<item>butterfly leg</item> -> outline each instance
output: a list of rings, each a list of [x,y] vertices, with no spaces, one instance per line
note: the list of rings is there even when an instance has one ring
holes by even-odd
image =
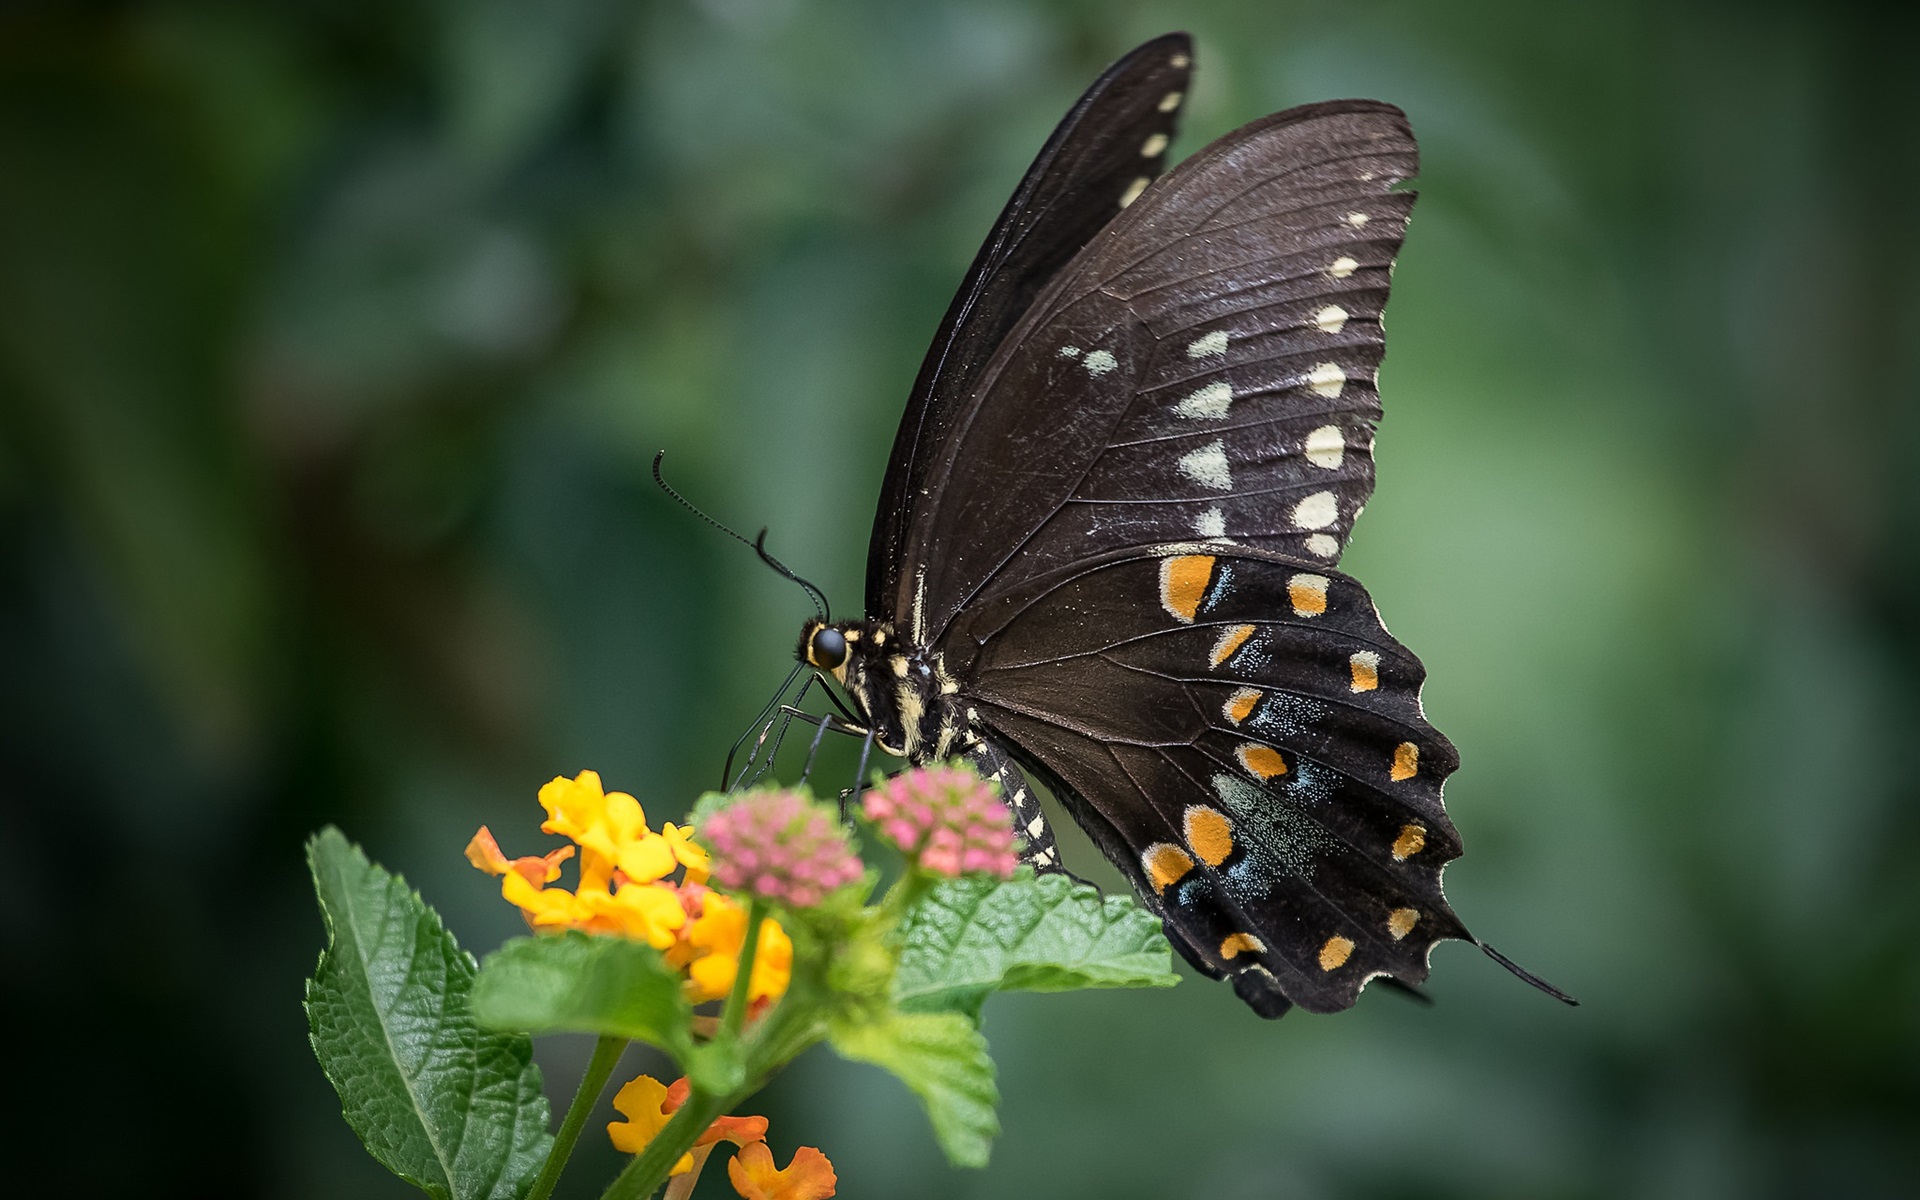
[[[1013,760],[989,742],[980,739],[958,755],[985,778],[998,784],[1002,796],[1013,813],[1016,830],[1025,842],[1021,858],[1039,873],[1059,873],[1063,871],[1054,837],[1033,787]]]

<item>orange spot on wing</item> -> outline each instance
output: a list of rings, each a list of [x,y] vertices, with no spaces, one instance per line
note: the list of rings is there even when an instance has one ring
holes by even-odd
[[[1326,941],[1320,951],[1318,958],[1319,964],[1324,971],[1330,972],[1347,962],[1355,946],[1354,942],[1344,936],[1333,936]]]
[[[1217,810],[1204,806],[1192,806],[1185,811],[1185,830],[1188,842],[1195,854],[1210,866],[1218,866],[1233,853],[1234,845],[1231,820]]]
[[[1413,777],[1417,772],[1419,753],[1417,745],[1410,742],[1402,742],[1395,749],[1389,777],[1395,781],[1402,781]]]
[[[1426,837],[1425,828],[1417,824],[1409,823],[1401,828],[1392,846],[1392,853],[1395,861],[1402,861],[1418,853],[1424,848]]]
[[[1327,609],[1327,593],[1330,581],[1326,577],[1302,573],[1290,577],[1287,584],[1289,600],[1295,614],[1302,617],[1322,615]]]
[[[1252,774],[1264,781],[1286,773],[1288,768],[1280,752],[1270,747],[1254,744],[1245,744],[1236,749],[1237,756],[1242,765]]]
[[[1172,615],[1183,622],[1190,623],[1194,620],[1211,578],[1215,560],[1211,555],[1184,555],[1163,559],[1161,565],[1161,597],[1163,606]]]
[[[1223,709],[1224,713],[1233,724],[1237,725],[1245,721],[1261,698],[1261,692],[1255,688],[1243,687],[1234,692],[1227,701]]]
[[[1226,628],[1216,643],[1210,658],[1211,666],[1217,668],[1224,664],[1254,633],[1256,627],[1250,623]]]
[[[1156,893],[1163,892],[1166,887],[1185,877],[1193,868],[1193,860],[1183,849],[1167,843],[1159,843],[1151,846],[1142,854],[1142,863],[1151,884]]]
[[[1236,932],[1225,938],[1219,946],[1220,954],[1223,959],[1231,960],[1241,953],[1257,953],[1264,952],[1266,948],[1260,940],[1252,935],[1244,932]]]
[[[1379,683],[1378,670],[1380,656],[1377,652],[1361,651],[1353,654],[1350,659],[1351,690],[1356,693],[1377,689]]]
[[[1387,923],[1389,932],[1395,940],[1404,939],[1416,925],[1420,914],[1413,908],[1398,908],[1391,912]]]

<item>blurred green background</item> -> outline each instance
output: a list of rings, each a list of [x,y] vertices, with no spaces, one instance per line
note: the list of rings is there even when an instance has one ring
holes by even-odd
[[[60,1195],[406,1196],[359,1151],[307,1049],[299,993],[323,935],[299,860],[303,837],[331,820],[423,890],[478,952],[518,924],[459,851],[479,823],[528,848],[540,782],[590,765],[670,819],[718,775],[721,753],[787,668],[805,598],[654,491],[646,467],[657,448],[682,488],[857,607],[871,510],[905,391],[952,288],[1029,157],[1078,91],[1131,44],[1174,27],[1196,33],[1200,73],[1180,153],[1268,111],[1324,97],[1377,96],[1407,108],[1425,147],[1424,193],[1396,279],[1378,490],[1347,562],[1430,669],[1428,712],[1464,755],[1448,799],[1470,853],[1449,871],[1450,897],[1472,928],[1586,1002],[1563,1010],[1456,942],[1436,954],[1432,1010],[1375,990],[1350,1014],[1258,1022],[1223,987],[995,1000],[986,1025],[1000,1064],[1006,1131],[986,1173],[949,1172],[899,1085],[816,1051],[760,1099],[782,1161],[800,1141],[826,1148],[849,1196],[1870,1197],[1920,1194],[1920,393],[1916,8],[1641,0],[1608,5],[944,0],[463,0],[12,4],[0,23],[0,919],[13,1085],[6,1179],[54,1181]],[[551,1094],[569,1095],[585,1044],[542,1044]],[[593,1196],[615,1157],[592,1136],[565,1194]]]

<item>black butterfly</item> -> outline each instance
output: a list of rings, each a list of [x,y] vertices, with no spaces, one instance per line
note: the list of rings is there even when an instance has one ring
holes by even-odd
[[[1397,187],[1417,172],[1417,146],[1401,111],[1371,100],[1319,103],[1268,116],[1217,140],[1160,178],[1191,75],[1191,39],[1174,33],[1141,46],[1104,73],[1057,127],[994,227],[940,327],[911,394],[883,486],[869,554],[865,620],[805,626],[799,656],[843,685],[860,721],[884,749],[917,763],[964,757],[1001,784],[1039,870],[1060,869],[1053,838],[1022,769],[1045,782],[1164,920],[1170,940],[1203,973],[1226,978],[1260,1015],[1346,1009],[1372,976],[1422,981],[1434,944],[1471,937],[1442,897],[1441,867],[1462,852],[1440,794],[1458,755],[1421,714],[1422,664],[1387,633],[1364,589],[1334,568],[1372,486],[1382,308],[1415,194]]]

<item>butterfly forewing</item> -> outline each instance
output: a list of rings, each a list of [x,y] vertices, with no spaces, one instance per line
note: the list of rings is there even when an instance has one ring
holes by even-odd
[[[995,355],[924,477],[922,488],[943,501],[915,510],[899,581],[913,625],[935,640],[958,609],[1077,558],[1105,550],[1200,536],[1266,546],[1332,565],[1372,487],[1372,426],[1379,413],[1375,379],[1383,348],[1379,316],[1413,196],[1392,189],[1417,168],[1416,150],[1402,115],[1391,106],[1356,101],[1299,108],[1244,127],[1186,161],[1121,214],[1049,285]]]
[[[1291,556],[1188,543],[1117,554],[1060,570],[963,616],[955,630],[978,649],[962,670],[966,698],[983,723],[1059,783],[1078,817],[1166,920],[1170,935],[1197,968],[1231,977],[1256,1008],[1282,1007],[1281,996],[1315,1012],[1346,1008],[1374,973],[1418,982],[1437,939],[1465,934],[1440,893],[1440,869],[1460,848],[1440,802],[1441,784],[1458,762],[1450,743],[1427,723],[1419,706],[1420,663],[1387,634],[1363,588],[1347,577]]]
[[[868,557],[868,615],[894,618],[910,597],[900,587],[899,560],[913,501],[927,467],[996,348],[1029,308],[1039,291],[1164,168],[1190,80],[1192,45],[1188,35],[1176,32],[1148,42],[1113,65],[1076,103],[1038,155],[984,243],[939,328],[911,391],[883,487]]]

